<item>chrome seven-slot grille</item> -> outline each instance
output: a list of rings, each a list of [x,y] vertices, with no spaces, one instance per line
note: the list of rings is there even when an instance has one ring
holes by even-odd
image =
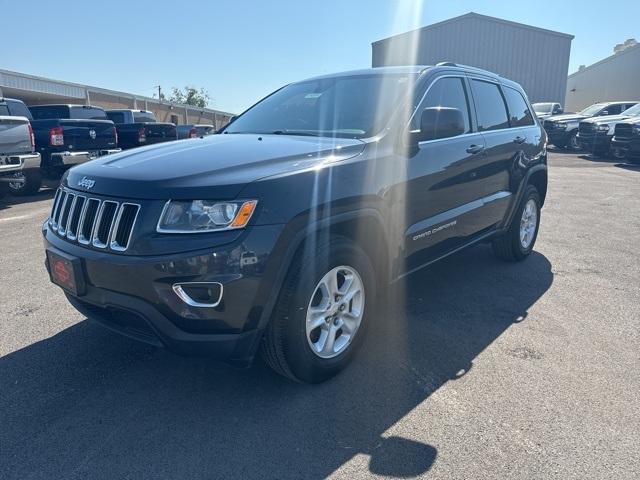
[[[59,236],[86,246],[90,246],[100,249],[109,249],[121,252],[127,250],[140,207],[138,204],[108,200],[103,200],[73,192],[65,188],[59,188],[56,193],[49,220],[49,227]]]

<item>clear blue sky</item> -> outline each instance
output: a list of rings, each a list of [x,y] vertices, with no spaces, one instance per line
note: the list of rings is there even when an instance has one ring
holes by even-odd
[[[239,112],[266,94],[285,83],[323,73],[370,67],[372,41],[472,11],[575,35],[570,62],[570,73],[581,64],[590,64],[611,54],[614,45],[630,37],[640,37],[640,1],[493,0],[422,1],[402,0],[320,0],[134,1],[111,0],[107,2],[0,0],[3,19],[0,46],[0,68],[151,96],[159,83],[167,93],[172,86],[193,85],[206,88],[212,94],[214,107],[233,112]]]

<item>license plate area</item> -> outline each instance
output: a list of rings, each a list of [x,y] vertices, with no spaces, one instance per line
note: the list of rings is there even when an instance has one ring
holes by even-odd
[[[82,275],[82,268],[80,259],[64,253],[47,250],[46,254],[47,258],[49,274],[52,282],[74,295],[79,296],[85,294],[85,288],[84,279]]]

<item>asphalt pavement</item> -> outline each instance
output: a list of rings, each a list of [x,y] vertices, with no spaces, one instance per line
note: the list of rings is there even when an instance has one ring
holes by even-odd
[[[46,276],[40,226],[47,216],[54,191],[45,191],[32,199],[0,199],[0,479],[215,479],[413,478],[468,479],[636,479],[640,477],[640,254],[640,168],[576,155],[550,154],[550,186],[535,252],[523,263],[511,264],[496,260],[487,246],[474,247],[409,277],[393,291],[394,307],[379,319],[355,361],[345,372],[323,385],[309,386],[290,383],[259,363],[242,371],[201,358],[184,358],[116,335],[78,314]]]

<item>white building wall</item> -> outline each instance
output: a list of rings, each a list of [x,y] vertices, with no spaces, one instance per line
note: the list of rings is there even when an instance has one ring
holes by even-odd
[[[640,100],[640,44],[604,59],[582,70],[572,74],[568,77],[566,97],[566,111],[578,111],[594,103],[605,101],[613,101]]]

